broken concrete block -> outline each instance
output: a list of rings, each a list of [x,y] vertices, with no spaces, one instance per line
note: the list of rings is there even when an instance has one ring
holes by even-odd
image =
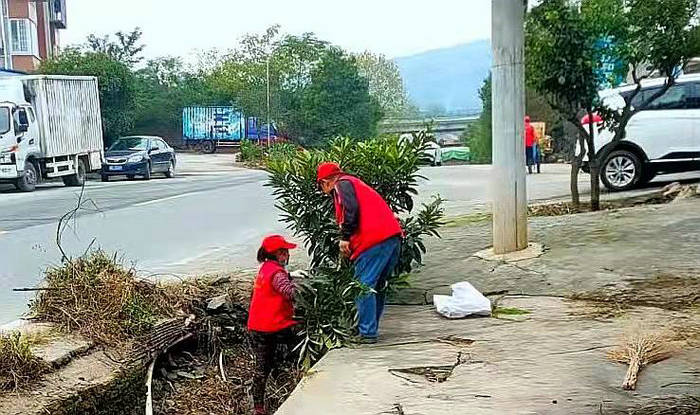
[[[219,296],[212,298],[207,301],[207,310],[210,311],[218,311],[222,309],[223,307],[227,305],[228,301],[228,294],[224,294]]]

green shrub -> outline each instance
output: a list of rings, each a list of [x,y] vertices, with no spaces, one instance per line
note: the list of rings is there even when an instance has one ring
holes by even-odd
[[[242,140],[241,145],[241,160],[248,163],[255,162],[262,162],[264,154],[262,147],[250,140]]]
[[[297,146],[291,143],[275,143],[267,150],[265,158],[267,161],[272,160],[289,159],[295,156],[297,152]]]
[[[408,285],[407,276],[413,266],[422,262],[422,257],[426,250],[423,240],[425,236],[439,236],[437,230],[442,224],[443,212],[439,196],[423,207],[417,214],[410,216],[414,208],[413,198],[417,193],[419,163],[426,146],[427,134],[419,133],[411,140],[400,140],[395,136],[359,142],[345,138],[333,140],[327,150],[297,152],[290,158],[270,159],[267,166],[270,176],[267,185],[271,187],[282,212],[282,220],[295,235],[302,237],[311,259],[310,277],[302,282],[297,299],[297,316],[303,323],[303,341],[300,346],[301,358],[307,368],[330,349],[343,346],[352,334],[357,320],[354,299],[366,289],[355,279],[353,265],[338,252],[339,228],[335,220],[332,198],[319,191],[316,182],[316,168],[323,161],[336,161],[348,173],[358,176],[382,195],[396,214],[400,214],[405,233],[399,266],[385,288],[399,289]]]

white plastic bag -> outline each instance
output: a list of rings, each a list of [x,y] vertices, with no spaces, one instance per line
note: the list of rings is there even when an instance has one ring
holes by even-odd
[[[434,295],[433,300],[435,306],[438,313],[448,318],[454,319],[466,317],[470,315],[491,316],[491,303],[489,299],[484,296],[467,281],[458,283],[452,285],[452,296],[438,295]]]

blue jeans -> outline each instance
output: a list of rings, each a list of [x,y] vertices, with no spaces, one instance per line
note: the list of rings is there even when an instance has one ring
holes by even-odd
[[[361,296],[356,299],[359,320],[358,327],[359,333],[362,337],[371,338],[377,338],[379,321],[383,313],[386,299],[384,284],[391,275],[398,264],[401,244],[401,239],[397,236],[380,243],[361,254],[355,261],[355,275],[358,280],[376,291]]]

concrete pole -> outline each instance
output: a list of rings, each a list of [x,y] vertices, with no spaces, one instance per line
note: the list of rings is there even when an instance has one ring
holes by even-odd
[[[524,121],[525,98],[524,89],[524,14],[525,8],[523,0],[492,0],[492,47],[493,55],[492,78],[492,122],[493,144],[492,188],[493,202],[493,241],[495,254],[503,254],[525,249],[528,243],[527,226],[527,204],[525,170]]]

